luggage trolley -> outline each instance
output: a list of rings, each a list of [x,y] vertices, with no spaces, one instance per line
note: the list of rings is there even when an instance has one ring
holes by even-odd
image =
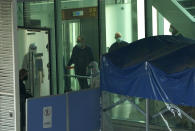
[[[98,85],[94,85],[94,83],[96,77],[98,77],[99,80],[99,72],[98,72],[94,74],[93,75],[92,70],[90,67],[88,71],[87,70],[87,75],[83,76],[82,75],[68,74],[66,71],[65,75],[65,79],[70,78],[70,79],[73,78],[86,78],[88,83],[89,87],[99,87],[99,85],[100,84],[96,82],[95,84],[99,84]],[[72,66],[66,69],[70,70],[74,69],[74,66]],[[72,84],[68,85],[68,86],[72,86],[70,85]],[[70,88],[71,90],[71,87],[67,87]]]

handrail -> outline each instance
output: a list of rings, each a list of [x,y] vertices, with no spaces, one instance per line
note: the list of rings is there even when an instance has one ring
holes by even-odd
[[[91,79],[93,77],[91,76],[85,76],[77,75],[73,75],[65,74],[65,77],[71,77],[80,78],[84,78]]]

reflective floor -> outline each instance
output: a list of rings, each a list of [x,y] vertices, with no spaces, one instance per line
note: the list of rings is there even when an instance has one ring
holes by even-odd
[[[156,125],[160,127],[170,128],[170,129],[174,128],[183,129],[195,129],[195,124],[194,124],[188,119],[183,115],[182,114],[180,118],[177,113],[175,115],[169,111],[164,112],[162,115],[157,115],[157,117],[152,118],[154,115],[159,113],[160,111],[165,110],[167,109],[164,103],[159,101],[150,100],[150,115],[152,119],[150,120],[150,124],[152,125]],[[121,120],[125,120],[133,122],[136,122],[145,123],[145,116],[139,111],[135,108],[138,108],[145,112],[145,99],[139,98],[129,98],[129,99],[122,103],[123,104],[118,105],[111,109],[110,113],[112,117],[112,119]],[[108,96],[109,94],[109,98],[108,100],[110,104],[118,102],[120,100],[125,98],[125,97],[120,95],[107,93]],[[189,107],[186,107],[187,109],[182,108],[192,117],[193,117],[193,115],[190,111],[192,112],[193,109]],[[132,101],[134,104],[135,102],[135,105],[131,104]],[[130,103],[129,100],[131,101]]]
[[[130,102],[130,101],[129,102],[128,100],[123,103],[119,105],[112,109],[112,118],[115,119],[127,120],[139,122],[145,122],[145,116],[138,111],[135,106],[133,106]],[[145,112],[145,101],[140,102],[139,99],[140,98],[131,98],[130,100],[135,103]],[[120,96],[115,94],[114,96],[113,94],[113,98],[114,100],[112,101],[116,102],[123,98],[124,98],[124,96]]]

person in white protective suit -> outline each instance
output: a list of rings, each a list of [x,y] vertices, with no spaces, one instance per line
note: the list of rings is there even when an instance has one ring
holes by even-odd
[[[33,43],[29,45],[29,50],[25,56],[24,56],[22,68],[28,70],[28,79],[26,83],[26,87],[28,91],[31,95],[35,97],[39,97],[40,95],[41,84],[43,83],[44,74],[43,73],[43,63],[42,59],[43,53],[37,53],[37,46]]]
[[[87,68],[87,74],[91,76],[92,77],[90,81],[90,87],[92,88],[96,88],[100,87],[100,74],[98,66],[98,63],[96,61],[92,61],[92,63],[91,61]]]

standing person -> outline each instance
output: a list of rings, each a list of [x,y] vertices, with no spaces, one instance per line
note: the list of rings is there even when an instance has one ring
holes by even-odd
[[[108,51],[109,53],[116,50],[120,48],[128,45],[128,43],[127,42],[122,40],[121,37],[122,37],[120,33],[118,32],[116,32],[115,35],[116,42],[112,44]]]
[[[92,61],[92,63],[91,61],[87,69],[87,74],[89,74],[92,78],[91,77],[90,84],[91,84],[90,87],[92,88],[96,88],[100,87],[100,72],[98,67],[98,63],[96,61]]]
[[[71,58],[68,64],[68,67],[72,65],[73,64],[75,64],[74,68],[75,70],[75,74],[78,75],[82,76],[86,76],[86,72],[87,66],[88,66],[90,62],[94,60],[93,55],[91,48],[84,43],[84,39],[80,36],[78,36],[77,39],[77,44],[73,49],[72,53]],[[87,81],[87,79],[85,78],[78,78],[79,84],[81,89],[84,89],[89,88]]]
[[[25,113],[26,115],[25,111],[26,113],[25,108],[25,104],[26,98],[32,97],[31,95],[26,92],[25,84],[23,82],[27,80],[28,78],[28,73],[26,69],[21,69],[19,72],[19,79],[20,95],[20,115],[21,123],[20,121],[21,127],[21,131],[25,131]]]

